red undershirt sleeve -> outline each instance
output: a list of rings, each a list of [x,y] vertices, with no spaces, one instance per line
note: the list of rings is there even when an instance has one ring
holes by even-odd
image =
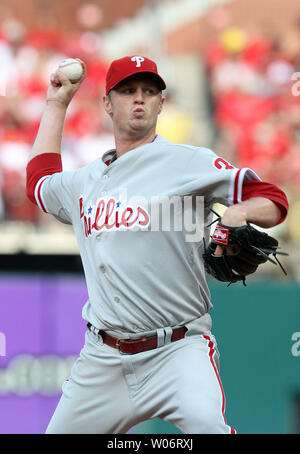
[[[286,195],[279,187],[273,184],[261,181],[255,180],[244,180],[242,191],[242,201],[255,197],[263,197],[268,199],[274,202],[279,208],[281,213],[281,217],[278,224],[282,223],[286,218],[288,213],[289,205]]]
[[[74,180],[76,171],[63,171],[61,155],[57,153],[44,153],[31,159],[27,166],[26,173],[27,171],[26,191],[28,198],[39,207],[41,211],[51,214],[63,223],[72,223],[72,217],[74,206],[74,197],[75,185]]]
[[[26,192],[29,199],[34,203],[38,205],[37,194],[36,189],[39,181],[44,177],[58,172],[62,172],[62,162],[61,155],[57,153],[45,153],[38,155],[31,160],[29,162],[26,169]]]

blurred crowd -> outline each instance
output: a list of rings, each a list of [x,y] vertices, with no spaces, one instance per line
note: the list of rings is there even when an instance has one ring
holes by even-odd
[[[86,62],[88,75],[69,107],[66,118],[63,141],[63,164],[65,171],[82,166],[114,145],[109,121],[104,115],[101,103],[107,64],[101,56],[101,43],[99,37],[94,32],[77,33],[65,35],[54,32],[42,30],[32,31],[25,30],[22,24],[11,18],[0,25],[0,56],[1,68],[0,91],[0,185],[1,189],[0,210],[0,219],[39,222],[40,218],[39,210],[28,201],[25,192],[25,170],[31,146],[34,141],[45,105],[46,94],[50,76],[65,57],[78,57]]]
[[[215,151],[239,167],[249,167],[255,170],[262,179],[279,185],[296,196],[300,189],[300,38],[300,21],[289,30],[285,40],[268,37],[263,31],[251,31],[233,26],[227,27],[218,34],[215,40],[207,46],[205,54],[205,63],[210,90],[211,112],[216,132]]]

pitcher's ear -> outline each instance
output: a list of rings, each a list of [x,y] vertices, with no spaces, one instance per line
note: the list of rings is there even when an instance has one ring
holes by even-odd
[[[160,103],[159,108],[158,114],[160,114],[163,108],[163,105],[166,99],[166,97],[162,96],[161,99]]]
[[[112,116],[112,105],[110,96],[108,93],[107,97],[105,94],[103,97],[103,105],[106,112],[109,116]]]

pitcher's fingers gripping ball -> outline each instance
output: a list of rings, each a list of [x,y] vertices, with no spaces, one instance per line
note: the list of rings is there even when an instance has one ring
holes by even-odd
[[[83,75],[84,72],[84,68],[82,64],[79,59],[70,58],[66,58],[68,59],[65,59],[59,64],[58,69],[66,75],[71,82],[72,83],[76,83],[80,80]]]
[[[54,101],[58,102],[63,105],[68,106],[71,100],[79,88],[86,76],[86,67],[84,62],[79,59],[66,59],[56,68],[55,72],[51,74],[50,79],[50,84],[48,88],[47,95],[47,101]]]
[[[278,241],[274,238],[266,233],[258,230],[248,223],[246,225],[238,227],[231,227],[218,222],[210,243],[205,247],[205,251],[203,255],[204,263],[206,271],[218,280],[231,283],[241,281],[245,284],[246,276],[255,273],[259,265],[264,263],[269,260],[276,265],[278,263],[285,274],[285,271],[275,255],[289,255],[282,252],[278,252]],[[224,248],[223,255],[215,255],[217,245],[225,246],[228,250],[230,246],[230,252]],[[269,255],[273,255],[276,261],[270,258]]]

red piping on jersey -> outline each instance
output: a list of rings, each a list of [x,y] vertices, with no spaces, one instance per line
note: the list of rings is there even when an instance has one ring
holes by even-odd
[[[240,168],[236,174],[234,184],[234,188],[233,203],[236,204],[238,203],[238,188],[239,178],[241,170]]]
[[[206,335],[202,336],[208,341],[209,353],[209,357],[220,387],[222,396],[222,416],[225,424],[227,425],[227,424],[225,416],[225,396],[223,388],[221,382],[219,374],[214,361],[213,358],[214,352],[215,354],[214,344],[210,337]],[[236,432],[234,428],[230,427],[230,433],[232,434],[236,434]]]
[[[35,195],[35,191],[37,183],[41,180],[41,178],[47,175],[51,175],[58,172],[62,172],[62,164],[61,155],[57,153],[45,153],[38,155],[29,161],[26,170],[26,192],[29,199],[35,204],[40,203],[44,211],[45,211],[43,203],[41,197],[41,187],[43,182],[41,182],[37,192],[38,200],[36,200]]]
[[[47,211],[44,205],[43,201],[41,197],[41,189],[42,185],[47,178],[47,176],[41,178],[42,181],[40,181],[37,183],[38,187],[37,194],[37,203],[38,201],[43,211],[47,213]]]

